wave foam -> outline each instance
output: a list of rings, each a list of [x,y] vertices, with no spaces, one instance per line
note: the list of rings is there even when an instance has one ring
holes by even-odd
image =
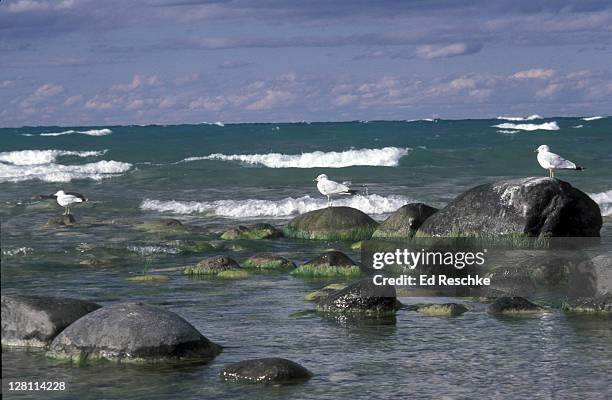
[[[83,179],[100,180],[116,176],[129,170],[132,165],[128,163],[115,161],[101,161],[79,165],[65,165],[52,163],[35,165],[15,165],[0,163],[0,182],[19,182],[37,179],[47,182],[69,182],[74,179]]]
[[[519,132],[519,130],[510,130],[500,129],[502,130],[497,130],[498,133],[507,134],[514,134]]]
[[[530,121],[538,119],[543,119],[543,117],[537,114],[535,114],[525,117],[512,117],[498,116],[497,119],[499,120],[518,121]]]
[[[602,216],[612,216],[612,190],[608,190],[600,193],[593,193],[588,195],[599,205],[601,210]]]
[[[581,119],[585,121],[590,121],[602,119],[605,117],[601,116],[593,116],[591,117],[585,117]]]
[[[178,214],[189,214],[200,213],[232,218],[287,217],[326,207],[326,199],[311,198],[309,195],[297,198],[288,197],[277,201],[271,200],[250,199],[242,200],[220,200],[208,202],[186,201],[165,201],[146,199],[141,203],[140,209]],[[411,201],[407,197],[394,195],[386,197],[374,194],[365,196],[361,195],[334,200],[334,206],[346,206],[356,208],[368,214],[384,214],[393,212]]]
[[[269,168],[339,168],[353,166],[388,166],[393,167],[398,165],[400,158],[408,154],[409,148],[386,147],[381,149],[354,149],[341,152],[326,152],[318,151],[294,155],[278,153],[258,154],[246,154],[242,155],[238,154],[228,155],[217,153],[202,157],[191,157],[181,160],[185,162],[205,160],[238,161],[245,164],[252,165],[262,165]]]
[[[110,135],[113,131],[107,128],[102,129],[94,129],[82,131],[74,130],[70,130],[58,132],[49,132],[41,133],[40,136],[59,136],[73,134],[75,133],[88,135],[91,136],[103,136]]]
[[[560,129],[556,121],[550,121],[552,122],[547,122],[540,124],[524,124],[504,123],[492,126],[494,127],[502,129],[531,131],[543,130],[555,131]]]
[[[71,156],[84,157],[82,158],[104,155],[107,151],[77,151],[55,150],[22,150],[20,151],[4,152],[0,154],[0,162],[8,163],[16,165],[35,165],[53,163],[58,157],[65,156]]]
[[[203,121],[205,122],[201,122],[201,124],[206,125],[212,125],[222,127],[226,126],[225,125],[224,123],[219,121],[215,122],[209,122]]]

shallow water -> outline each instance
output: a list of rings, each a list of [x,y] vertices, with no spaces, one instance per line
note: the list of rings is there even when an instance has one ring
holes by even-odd
[[[427,317],[405,309],[398,312],[395,325],[368,323],[356,326],[305,312],[313,308],[302,296],[328,282],[303,281],[284,274],[257,275],[245,280],[191,279],[169,269],[191,264],[210,254],[182,254],[172,243],[173,236],[152,233],[136,228],[142,222],[159,216],[178,218],[195,231],[180,237],[212,240],[225,228],[258,220],[280,224],[300,212],[324,205],[311,180],[321,172],[337,180],[349,180],[368,194],[347,201],[379,219],[408,201],[421,201],[440,207],[470,186],[505,178],[544,174],[537,164],[532,149],[543,143],[589,168],[584,172],[563,172],[559,176],[588,193],[594,194],[604,213],[610,213],[612,118],[586,122],[576,118],[555,118],[560,130],[504,133],[491,126],[505,121],[492,120],[353,123],[204,125],[190,126],[108,127],[112,132],[102,137],[76,133],[53,136],[38,135],[69,130],[56,127],[0,129],[0,201],[2,264],[2,292],[58,295],[87,298],[105,304],[121,301],[142,301],[167,307],[185,318],[210,339],[226,347],[209,365],[176,367],[121,366],[109,364],[80,367],[49,361],[41,352],[3,351],[3,393],[6,398],[41,398],[40,393],[8,393],[8,380],[65,380],[69,389],[66,393],[43,393],[49,398],[174,398],[303,398],[321,399],[386,397],[453,398],[612,398],[612,331],[609,319],[565,315],[557,311],[539,316],[501,318],[487,315],[484,304],[469,303],[475,308],[457,319]],[[246,358],[279,356],[298,361],[316,374],[305,385],[258,387],[222,383],[218,376],[223,365]],[[300,263],[328,248],[339,248],[359,261],[360,254],[350,251],[349,244],[278,240],[240,243],[244,248],[219,252],[242,260],[259,251],[274,251]],[[92,201],[74,210],[79,225],[69,229],[44,229],[47,219],[62,212],[54,203],[29,199],[33,194],[49,194],[61,188],[83,192]],[[366,151],[348,156],[355,163],[391,163],[397,166],[356,166],[333,168],[346,162],[346,155],[332,153],[351,149],[411,148],[405,156],[394,159],[395,152],[381,154]],[[266,154],[264,165],[218,160],[179,161],[215,154]],[[276,161],[301,166],[300,154],[322,151],[327,168],[273,168]],[[125,280],[146,270],[173,276],[170,282],[144,284]],[[107,151],[102,155],[61,156],[45,153],[11,153],[19,150]],[[463,300],[440,298],[401,298],[404,304]],[[604,245],[612,243],[612,232],[609,216],[602,232]],[[128,170],[96,164],[102,160],[131,164]],[[79,262],[93,259],[102,261],[102,266],[88,267]],[[75,166],[59,175],[57,165]],[[290,155],[279,158],[268,153]]]

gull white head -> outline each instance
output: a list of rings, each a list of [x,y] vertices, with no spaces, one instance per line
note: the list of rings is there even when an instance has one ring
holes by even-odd
[[[538,153],[545,152],[549,152],[550,150],[548,146],[546,145],[541,145],[534,151]]]
[[[53,195],[55,196],[58,197],[56,196],[61,196],[65,195],[65,192],[62,190],[61,190],[57,192]]]
[[[317,176],[314,180],[314,181],[318,182],[323,180],[327,180],[328,178],[326,174],[321,174]]]

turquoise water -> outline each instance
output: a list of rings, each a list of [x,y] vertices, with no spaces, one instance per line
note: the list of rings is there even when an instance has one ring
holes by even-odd
[[[40,393],[12,394],[6,391],[7,380],[66,379],[70,392],[50,394],[59,398],[168,398],[180,392],[182,398],[360,398],[402,396],[469,398],[609,398],[612,342],[609,320],[568,316],[559,312],[521,319],[493,318],[484,312],[485,305],[473,303],[474,310],[450,321],[401,311],[393,325],[350,326],[309,314],[297,317],[291,315],[313,307],[301,298],[326,282],[305,282],[286,275],[259,275],[240,281],[195,280],[182,276],[178,269],[211,254],[182,254],[171,241],[176,237],[145,232],[136,227],[145,220],[161,217],[177,218],[194,230],[183,238],[214,240],[223,229],[258,220],[281,224],[299,213],[326,205],[312,181],[321,172],[338,181],[350,180],[361,195],[334,202],[359,208],[379,220],[407,202],[418,201],[441,207],[468,187],[505,178],[544,175],[532,151],[541,144],[588,169],[557,174],[590,195],[600,204],[604,217],[603,241],[611,243],[610,215],[612,208],[612,119],[551,118],[526,121],[489,120],[264,124],[0,128],[0,202],[3,293],[33,293],[83,297],[105,304],[121,301],[143,301],[167,307],[183,316],[212,340],[227,347],[211,364],[201,367],[70,366],[56,363],[35,352],[3,351],[3,393],[8,398],[40,398]],[[258,388],[224,384],[217,377],[224,364],[249,357],[280,356],[298,361],[316,374],[310,382],[298,386]],[[358,260],[360,255],[350,250],[348,243],[277,241],[246,242],[219,252],[241,261],[259,251],[274,251],[299,263],[329,247],[339,248]],[[33,200],[32,195],[53,193],[60,189],[83,193],[91,201],[73,210],[79,225],[69,229],[44,229],[46,220],[63,212],[54,202]],[[124,280],[145,270],[167,274],[174,279],[165,283],[137,283]],[[430,298],[401,298],[404,303],[449,300]],[[83,265],[92,260],[100,261],[96,267]]]

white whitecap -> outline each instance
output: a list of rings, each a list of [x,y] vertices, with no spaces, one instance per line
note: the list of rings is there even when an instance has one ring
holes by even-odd
[[[583,128],[585,126],[581,124],[573,126],[572,127],[572,128],[577,129]]]
[[[219,121],[215,122],[208,122],[204,121],[206,122],[201,122],[201,124],[206,125],[212,125],[222,127],[226,126],[225,125],[224,123]]]
[[[502,130],[497,130],[498,133],[507,134],[514,134],[520,132],[519,130],[510,130],[500,129]]]
[[[383,166],[394,167],[399,165],[399,160],[403,157],[408,154],[409,148],[386,147],[379,149],[355,149],[339,152],[326,152],[318,151],[299,154],[285,154],[279,153],[257,154],[237,154],[227,155],[218,153],[200,157],[190,157],[181,161],[185,162],[204,160],[237,161],[249,165],[261,165],[270,168],[339,168],[353,166]]]
[[[581,119],[585,121],[590,121],[602,119],[605,117],[601,116],[593,116],[591,117],[585,117]]]
[[[78,165],[65,165],[53,163],[34,165],[16,165],[4,163],[0,163],[0,182],[19,182],[36,179],[47,182],[69,182],[73,180],[81,179],[100,180],[117,176],[129,170],[132,165],[128,163],[115,161],[101,161]]]
[[[497,119],[499,120],[518,121],[530,121],[538,119],[542,119],[543,117],[537,114],[535,114],[525,117],[516,117],[498,116]]]
[[[588,195],[600,206],[602,216],[612,216],[612,190],[606,190],[608,191],[597,193],[592,193]]]
[[[547,122],[539,124],[524,124],[504,123],[496,125],[493,125],[493,127],[502,129],[513,130],[518,130],[531,131],[542,130],[555,131],[560,129],[556,121],[550,121],[552,122]]]
[[[206,214],[224,217],[237,218],[260,218],[264,217],[275,218],[283,218],[326,207],[328,201],[324,198],[313,198],[309,196],[303,196],[298,198],[289,197],[278,200],[268,200],[256,199],[234,200],[229,199],[213,201],[179,201],[173,200],[167,201],[146,199],[140,204],[140,209],[177,214]],[[357,195],[346,198],[334,199],[333,206],[346,206],[356,208],[370,215],[391,213],[412,200],[408,197],[395,195],[385,197],[375,194],[368,195]]]
[[[57,132],[45,132],[40,134],[40,136],[60,136],[74,134],[74,133],[87,135],[92,136],[104,136],[112,134],[112,130],[107,128],[102,129],[93,129],[81,131],[77,130],[69,130]]]
[[[31,165],[46,164],[54,162],[59,157],[64,156],[91,157],[104,155],[107,151],[78,151],[56,150],[22,150],[18,151],[4,152],[0,153],[0,162],[9,163],[15,165]]]

